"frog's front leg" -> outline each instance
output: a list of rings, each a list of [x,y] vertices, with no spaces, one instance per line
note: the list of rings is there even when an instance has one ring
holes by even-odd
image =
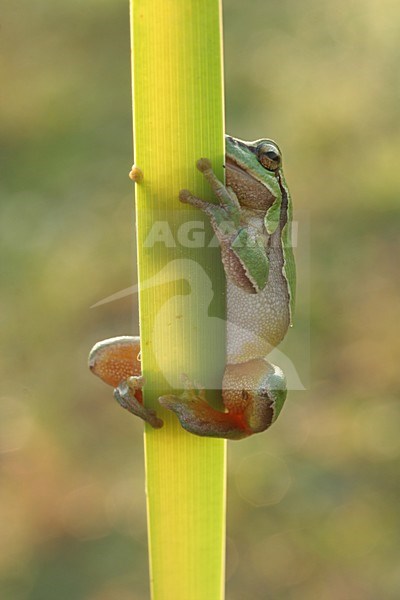
[[[91,350],[89,356],[89,367],[91,371],[109,385],[114,387],[114,397],[121,406],[150,424],[153,428],[159,428],[163,426],[163,421],[157,417],[156,413],[143,405],[142,389],[144,382],[141,372],[141,367],[139,358],[140,352],[140,337],[121,336],[98,342]]]
[[[240,213],[241,209],[237,198],[233,190],[226,188],[223,183],[219,181],[212,169],[211,162],[207,159],[202,158],[197,161],[197,168],[204,176],[211,186],[213,191],[219,200],[221,204],[216,204],[205,201],[195,196],[188,190],[180,190],[179,197],[181,202],[197,207],[207,214],[210,218],[213,227],[220,241],[224,241],[227,235],[235,233],[240,223]]]
[[[237,440],[265,430],[277,419],[286,397],[286,383],[284,375],[280,368],[263,359],[254,359],[244,363],[232,364],[227,365],[224,374],[222,396],[226,412],[217,411],[206,402],[204,391],[197,392],[193,389],[188,389],[179,397],[172,395],[162,396],[159,400],[164,407],[175,412],[183,428],[196,435]]]
[[[247,222],[246,212],[241,206],[233,189],[224,185],[217,177],[213,171],[209,160],[204,158],[197,161],[197,167],[202,173],[219,200],[219,204],[207,202],[193,195],[187,190],[181,190],[179,195],[180,201],[198,208],[208,215],[217,238],[220,244],[222,260],[227,277],[236,285],[250,293],[256,293],[264,288],[268,280],[269,268],[269,259],[267,253],[267,239],[251,221]]]

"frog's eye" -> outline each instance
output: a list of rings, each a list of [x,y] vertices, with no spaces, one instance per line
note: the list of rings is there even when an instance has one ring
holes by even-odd
[[[258,160],[264,167],[270,171],[276,171],[281,167],[282,158],[279,150],[275,144],[266,142],[264,142],[258,146],[257,150]]]

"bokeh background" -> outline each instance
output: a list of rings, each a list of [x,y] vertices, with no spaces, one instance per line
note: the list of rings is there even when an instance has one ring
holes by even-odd
[[[278,140],[285,154],[285,170],[298,213],[309,228],[298,275],[303,283],[292,344],[305,355],[307,391],[291,393],[282,417],[269,433],[229,445],[227,599],[355,600],[398,599],[400,595],[399,355],[400,101],[400,4],[394,0],[310,0],[254,1],[224,0],[227,131],[246,140],[268,135]],[[128,3],[108,0],[56,2],[3,0],[0,12],[2,80],[0,99],[1,157],[1,290],[0,439],[1,465],[0,598],[7,600],[140,600],[148,597],[142,425],[117,408],[108,391],[86,371],[86,354],[93,343],[103,337],[138,331],[132,316],[132,297],[90,310],[91,304],[135,282],[132,186],[126,175],[132,161]]]

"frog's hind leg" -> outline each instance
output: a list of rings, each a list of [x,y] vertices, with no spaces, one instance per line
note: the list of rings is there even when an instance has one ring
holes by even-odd
[[[176,413],[183,428],[192,433],[200,436],[215,437],[237,440],[265,430],[275,421],[283,405],[286,395],[286,384],[284,376],[281,370],[264,359],[253,359],[244,363],[227,365],[224,374],[222,395],[226,412],[216,410],[206,401],[204,390],[197,391],[190,387],[180,397],[173,395],[162,396],[159,400],[162,406]]]
[[[246,429],[245,425],[242,420],[228,413],[224,413],[216,410],[205,401],[199,398],[194,398],[189,401],[183,401],[181,397],[170,395],[166,395],[159,398],[159,402],[163,407],[175,412],[182,427],[190,433],[200,436],[233,439],[241,439],[251,434]]]
[[[98,342],[92,349],[89,355],[89,369],[106,383],[114,387],[114,397],[121,406],[133,414],[143,419],[155,428],[161,428],[164,422],[156,416],[155,412],[147,408],[143,404],[142,388],[145,381],[141,375],[140,350],[140,338],[136,336],[120,336]]]
[[[192,384],[189,380],[185,378],[185,390],[181,396],[171,395],[166,395],[159,398],[160,405],[176,413],[182,427],[189,432],[201,436],[231,439],[241,439],[253,433],[247,427],[242,415],[233,413],[219,411],[215,409],[206,401],[204,389],[194,389],[196,384]]]
[[[143,403],[142,390],[144,379],[140,376],[130,376],[127,380],[123,380],[114,390],[114,397],[121,406],[133,414],[139,417],[150,424],[154,428],[161,428],[163,425],[163,421],[157,416],[155,411],[145,407]]]
[[[117,387],[122,380],[128,379],[128,377],[141,375],[140,350],[140,338],[136,336],[120,336],[101,341],[95,344],[90,352],[88,361],[90,370],[107,384],[113,387]]]

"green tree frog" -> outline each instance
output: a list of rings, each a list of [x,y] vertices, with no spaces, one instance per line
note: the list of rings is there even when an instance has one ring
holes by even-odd
[[[202,436],[240,439],[265,430],[277,419],[286,397],[286,384],[284,375],[280,368],[268,362],[266,357],[283,339],[292,320],[295,292],[295,267],[291,239],[292,209],[290,195],[283,175],[281,154],[277,145],[269,139],[246,142],[227,135],[225,157],[226,185],[218,180],[208,159],[200,159],[196,165],[208,182],[218,200],[216,204],[207,202],[182,189],[179,195],[180,201],[202,210],[209,218],[219,242],[227,283],[227,337],[226,364],[222,385],[222,396],[225,412],[216,410],[207,402],[204,391],[196,391],[189,388],[180,396],[166,395],[159,398],[160,405],[176,413],[183,428],[192,433]],[[89,366],[93,373],[115,388],[114,396],[121,405],[157,429],[164,424],[156,413],[143,405],[142,394],[143,381],[139,359],[140,341],[138,337],[124,336],[98,342],[89,354]],[[133,180],[140,181],[143,174],[136,168],[130,173]]]

